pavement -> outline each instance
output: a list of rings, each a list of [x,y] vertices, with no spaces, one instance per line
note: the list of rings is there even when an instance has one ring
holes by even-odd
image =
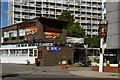
[[[120,73],[104,72],[93,71],[89,70],[92,69],[90,67],[86,67],[74,66],[68,66],[68,68],[67,69],[71,71],[69,73],[72,75],[85,77],[98,78],[115,78],[120,79]]]
[[[120,74],[116,73],[105,72],[91,71],[91,68],[89,67],[81,67],[77,65],[67,65],[67,68],[66,69],[62,69],[61,66],[41,66],[37,67],[34,65],[30,65],[28,66],[24,65],[8,64],[4,64],[3,67],[3,74],[6,76],[4,76],[5,78],[3,79],[7,79],[11,77],[11,78],[13,77],[15,78],[16,76],[16,78],[20,77],[21,78],[32,78],[30,77],[34,78],[38,77],[39,78],[47,77],[48,78],[55,77],[59,78],[58,77],[64,78],[62,77],[68,78],[66,77],[71,78],[83,78],[81,77],[86,78],[105,78],[103,79],[111,78],[113,80],[113,79],[115,80],[119,78],[119,80],[120,80]]]

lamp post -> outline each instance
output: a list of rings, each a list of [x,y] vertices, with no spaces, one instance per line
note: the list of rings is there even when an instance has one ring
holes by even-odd
[[[107,20],[103,19],[105,20],[100,21],[100,38],[101,36],[100,43],[100,47],[102,51],[101,53],[100,51],[100,55],[99,68],[99,72],[103,72],[103,65],[104,67],[103,63],[104,53],[106,47],[106,43],[107,31],[107,24],[108,26]]]

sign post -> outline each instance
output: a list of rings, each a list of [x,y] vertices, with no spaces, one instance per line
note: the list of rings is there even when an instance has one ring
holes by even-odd
[[[100,47],[102,50],[102,52],[100,52],[100,56],[99,65],[99,72],[103,72],[103,68],[104,64],[103,66],[104,60],[104,54],[106,46],[106,42],[107,32],[107,20],[102,20],[100,23],[100,38],[101,36],[100,43]]]
[[[104,52],[105,48],[102,48],[102,53],[100,53],[100,57],[99,68],[99,72],[103,72],[103,65],[104,67],[103,62]]]

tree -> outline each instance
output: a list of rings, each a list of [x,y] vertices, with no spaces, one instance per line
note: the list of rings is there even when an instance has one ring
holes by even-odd
[[[83,29],[80,27],[78,22],[76,22],[71,25],[69,25],[68,29],[67,27],[68,36],[71,37],[76,37],[80,38],[80,37],[84,38],[85,33]]]
[[[94,37],[87,37],[83,38],[85,39],[85,44],[87,44],[91,46],[92,47],[99,47],[100,43],[99,45],[100,41],[100,37],[96,37],[98,36]]]
[[[83,38],[85,34],[84,30],[81,28],[78,22],[75,22],[73,14],[72,16],[71,13],[68,11],[63,11],[60,16],[56,17],[59,19],[64,20],[68,20],[69,21],[67,25],[67,36],[72,37],[78,37],[78,38],[82,37]]]
[[[71,14],[69,11],[63,11],[60,16],[56,17],[59,19],[64,20],[68,20],[70,24],[71,22],[71,24],[74,23],[75,19],[74,21],[74,16],[72,15]]]

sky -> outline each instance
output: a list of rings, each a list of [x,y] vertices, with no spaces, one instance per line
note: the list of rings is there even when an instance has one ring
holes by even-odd
[[[1,17],[2,15],[1,20],[1,24],[2,22],[1,27],[6,27],[8,24],[8,4],[7,0],[2,0],[2,1],[1,5],[2,3],[1,11]]]

